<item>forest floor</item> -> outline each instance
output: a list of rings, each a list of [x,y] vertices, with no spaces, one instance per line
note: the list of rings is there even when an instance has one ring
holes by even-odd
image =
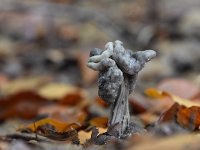
[[[36,149],[40,150],[93,149],[132,149],[136,150],[175,149],[181,150],[186,149],[196,149],[200,147],[199,141],[200,111],[200,37],[200,4],[199,0],[184,1],[180,0],[137,0],[133,1],[127,0],[122,1],[106,0],[99,1],[95,0],[82,1],[78,0],[0,0],[0,150],[29,150]],[[157,51],[157,57],[148,64],[140,74],[135,91],[129,96],[131,120],[139,125],[143,131],[132,135],[126,139],[111,139],[102,145],[95,142],[95,138],[106,133],[109,113],[108,105],[98,97],[97,77],[98,73],[86,67],[90,50],[95,47],[103,49],[107,41],[122,40],[126,48],[134,51],[152,49]],[[90,135],[94,134],[98,130],[96,137]]]

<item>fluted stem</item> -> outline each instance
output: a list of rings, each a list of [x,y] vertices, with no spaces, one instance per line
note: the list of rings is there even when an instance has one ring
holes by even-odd
[[[130,123],[130,117],[128,100],[129,92],[129,87],[128,78],[126,77],[124,77],[124,80],[121,85],[119,91],[119,93],[115,101],[114,105],[112,105],[111,112],[111,114],[109,122],[109,126],[113,126],[119,123],[120,129],[118,132],[119,137],[124,134]]]

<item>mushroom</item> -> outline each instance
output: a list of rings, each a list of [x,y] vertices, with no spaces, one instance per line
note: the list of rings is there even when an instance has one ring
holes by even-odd
[[[90,57],[87,66],[95,71],[99,71],[98,85],[99,89],[98,94],[104,101],[108,103],[111,108],[110,116],[108,126],[111,127],[117,125],[119,126],[117,137],[123,137],[126,133],[126,132],[129,127],[130,123],[130,119],[129,106],[128,97],[135,87],[138,74],[142,69],[146,63],[156,56],[156,52],[153,50],[149,50],[133,52],[133,51],[125,49],[121,41],[118,40],[114,42],[108,42],[105,46],[105,51],[97,48],[93,49],[90,53]]]

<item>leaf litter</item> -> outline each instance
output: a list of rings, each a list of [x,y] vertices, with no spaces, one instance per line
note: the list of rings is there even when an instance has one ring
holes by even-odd
[[[108,128],[107,124],[108,122],[108,118],[104,116],[99,116],[88,108],[95,104],[98,107],[106,110],[108,106],[98,97],[94,98],[93,102],[88,101],[89,97],[85,90],[71,86],[63,84],[64,89],[63,91],[52,96],[52,89],[54,91],[59,90],[60,84],[55,83],[51,84],[52,88],[49,88],[49,82],[43,84],[37,89],[22,90],[3,97],[0,102],[1,112],[0,119],[3,121],[14,118],[22,119],[30,124],[20,124],[16,133],[5,135],[3,141],[18,139],[20,139],[26,143],[32,141],[32,140],[40,142],[45,141],[56,143],[62,142],[74,144],[89,148],[95,146],[93,145],[111,144],[115,141],[121,143],[123,146],[123,140],[116,139],[114,135],[116,134],[117,126]],[[142,128],[138,127],[136,134],[126,140],[128,141],[135,137],[140,137],[139,140],[141,143],[145,143],[144,137],[147,135],[156,140],[159,136],[164,137],[169,136],[169,142],[172,138],[176,138],[176,134],[183,134],[183,138],[199,131],[200,123],[200,104],[196,99],[198,94],[189,99],[185,99],[165,91],[158,90],[154,88],[145,89],[146,99],[151,102],[154,99],[153,103],[163,101],[169,101],[171,102],[166,104],[168,105],[165,110],[155,110],[148,105],[142,106],[142,103],[138,104],[136,100],[131,98],[132,108],[138,110],[137,117],[133,119],[135,123],[139,121]],[[41,88],[46,89],[46,94],[41,94]],[[133,147],[140,147],[140,145],[133,145]],[[50,96],[46,95],[50,92]],[[144,126],[144,131],[141,130]],[[162,106],[162,103],[158,104]],[[143,97],[142,95],[138,97]],[[140,111],[142,107],[144,108]]]

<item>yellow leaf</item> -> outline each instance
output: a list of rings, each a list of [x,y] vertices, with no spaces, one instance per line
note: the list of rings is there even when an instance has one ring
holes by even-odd
[[[89,140],[91,137],[92,131],[87,132],[82,130],[78,132],[78,136],[80,141],[80,144],[83,144],[87,141],[85,140]],[[97,128],[99,132],[99,134],[102,134],[106,132],[108,130],[104,128]]]
[[[145,94],[153,98],[160,99],[164,99],[162,98],[168,97],[170,98],[175,102],[186,107],[199,106],[200,108],[200,103],[194,102],[187,99],[184,99],[169,93],[164,91],[160,91],[156,89],[152,88],[147,89],[145,90]]]
[[[80,141],[80,144],[84,144],[86,141],[87,139],[88,141],[91,137],[92,131],[87,132],[82,130],[78,132],[78,136]]]
[[[158,99],[162,98],[161,99],[167,96],[168,96],[166,92],[160,91],[156,89],[152,88],[149,88],[145,90],[145,94],[149,96],[150,97]]]
[[[37,88],[50,81],[50,78],[48,77],[31,77],[27,78],[22,78],[15,80],[11,81],[7,83],[2,86],[0,84],[0,88],[3,94],[8,95],[16,93],[20,91],[29,90],[36,90]]]
[[[84,91],[74,86],[70,85],[68,85],[60,83],[50,83],[42,87],[38,90],[39,95],[40,95],[45,98],[55,100],[53,99],[58,99],[62,98],[68,94],[76,93],[77,92],[82,92],[80,93],[84,95],[85,93]]]
[[[107,128],[97,128],[99,132],[99,134],[103,134],[103,133],[107,132]]]

